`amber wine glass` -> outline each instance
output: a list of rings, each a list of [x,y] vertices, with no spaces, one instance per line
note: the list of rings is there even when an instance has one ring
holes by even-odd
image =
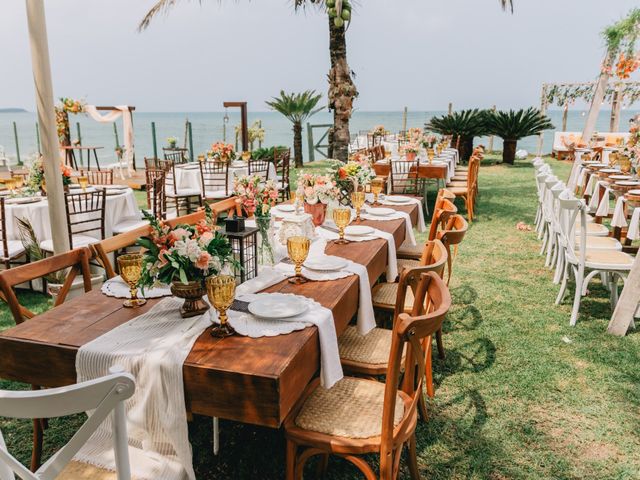
[[[339,230],[339,239],[334,241],[337,244],[346,244],[350,243],[349,240],[345,239],[345,229],[349,224],[351,220],[351,210],[348,208],[340,207],[333,210],[333,219],[335,223]]]
[[[289,257],[295,264],[295,276],[289,278],[289,282],[295,284],[302,284],[308,282],[308,279],[302,275],[302,265],[307,258],[311,243],[309,238],[302,236],[292,236],[287,239],[287,249]]]
[[[209,276],[206,280],[207,297],[218,313],[220,324],[214,327],[211,332],[212,337],[224,338],[234,335],[235,331],[228,322],[228,318],[227,311],[233,303],[235,297],[236,281],[235,277],[228,275]]]
[[[78,179],[78,183],[82,189],[83,193],[85,193],[88,185],[88,177],[86,176],[79,176]]]
[[[361,209],[365,202],[365,191],[356,191],[351,193],[351,200],[354,207],[356,211],[356,221],[360,222],[361,218],[360,217]]]
[[[117,258],[118,262],[120,275],[123,280],[129,285],[131,297],[123,302],[123,306],[129,308],[136,308],[146,304],[146,299],[137,297],[137,286],[141,276],[142,270],[142,254],[137,253],[135,254],[128,254],[122,255]]]
[[[430,165],[432,163],[435,156],[435,152],[433,148],[429,148],[427,151],[427,155],[429,160]]]
[[[379,194],[383,191],[384,185],[384,181],[380,178],[376,178],[371,181],[371,190],[374,195],[374,200],[373,205],[375,206],[379,205]]]

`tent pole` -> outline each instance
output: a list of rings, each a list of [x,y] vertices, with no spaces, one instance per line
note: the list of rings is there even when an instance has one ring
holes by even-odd
[[[64,201],[65,201],[60,170],[60,155],[55,118],[50,63],[44,6],[43,0],[26,0],[26,7],[32,62],[38,120],[42,136],[42,147],[44,174],[47,186],[48,209],[54,253],[58,254],[69,250],[69,241]]]

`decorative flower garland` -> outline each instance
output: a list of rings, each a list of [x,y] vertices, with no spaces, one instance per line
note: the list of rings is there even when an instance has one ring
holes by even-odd
[[[84,113],[86,103],[82,100],[76,100],[69,98],[61,97],[58,104],[55,107],[55,112],[58,138],[61,145],[71,145],[70,134],[69,119],[68,114],[71,113],[77,114]]]
[[[546,89],[545,100],[547,104],[554,104],[561,107],[573,104],[576,100],[581,99],[589,103],[592,100],[595,88],[595,84],[581,85],[559,85],[555,84]],[[618,86],[622,86],[620,93],[625,104],[629,106],[636,102],[640,97],[640,82],[618,82],[615,84],[609,85],[605,94],[605,101],[611,101]]]
[[[627,17],[606,28],[603,32],[602,35],[606,43],[607,50],[607,54],[601,68],[603,73],[614,74],[621,79],[627,79],[636,70],[640,67],[640,58],[635,48],[637,39],[640,35],[640,8],[634,8],[628,13]]]

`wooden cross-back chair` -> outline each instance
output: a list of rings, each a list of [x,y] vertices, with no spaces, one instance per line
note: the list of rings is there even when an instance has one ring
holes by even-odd
[[[453,261],[457,255],[458,246],[460,245],[465,237],[468,230],[468,223],[462,215],[458,214],[454,214],[449,217],[444,228],[437,233],[437,237],[444,245],[447,249],[449,255],[448,258],[448,267],[447,286],[450,282],[453,271]],[[451,248],[453,245],[453,253]]]
[[[92,185],[113,185],[113,171],[108,169],[106,170],[81,170],[80,173],[81,176],[86,176],[89,184]]]
[[[277,182],[279,190],[279,200],[283,202],[290,198],[290,172],[291,152],[290,148],[276,148],[274,150],[274,162],[277,178]]]
[[[417,422],[417,407],[421,399],[429,339],[440,327],[452,303],[447,287],[436,273],[422,273],[415,296],[416,300],[411,314],[400,313],[390,334],[385,384],[371,379],[346,377],[328,390],[320,387],[318,378],[306,388],[301,399],[284,422],[287,443],[286,480],[301,479],[305,464],[310,457],[321,455],[325,466],[328,455],[336,455],[352,463],[370,480],[377,478],[389,480],[397,479],[403,447],[408,446],[409,470],[413,479],[420,478],[417,464],[415,430]],[[379,476],[372,468],[361,455],[369,453],[379,455]]]
[[[263,182],[269,180],[269,167],[271,163],[271,159],[262,158],[260,159],[249,159],[248,164],[248,171],[249,175],[258,175]]]
[[[179,188],[177,184],[176,169],[176,164],[174,160],[170,159],[145,158],[145,166],[146,170],[163,170],[165,175],[165,194],[168,201],[170,200],[176,211],[176,216],[180,216],[182,209],[187,214],[194,211],[202,205],[202,196],[199,188],[192,187],[188,188]],[[153,173],[147,173],[147,175],[153,176]]]
[[[200,172],[203,191],[202,191],[205,201],[217,201],[230,197],[229,186],[229,163],[224,161],[210,160],[204,160],[200,162]]]
[[[477,176],[478,176],[480,160],[478,156],[471,156],[469,163],[468,175],[466,181],[460,182],[452,182],[447,184],[446,188],[457,197],[461,197],[464,201],[469,221],[474,221],[475,200],[477,195]]]
[[[25,257],[25,263],[29,263],[29,255],[21,241],[8,239],[7,230],[7,221],[5,203],[5,198],[0,195],[0,260],[4,265],[5,269],[9,270],[14,263],[22,257]],[[10,217],[8,221],[13,221]]]
[[[92,288],[89,261],[91,254],[88,248],[80,248],[34,262],[22,265],[9,270],[0,271],[0,295],[7,304],[16,324],[20,324],[29,319],[35,318],[36,314],[20,304],[14,289],[18,285],[42,278],[57,272],[68,269],[63,285],[55,300],[54,307],[64,302],[77,275],[81,274],[85,292],[89,292]],[[33,443],[31,461],[31,468],[34,472],[41,463],[43,432],[47,425],[46,420],[39,418],[33,418]],[[31,387],[37,390],[38,386]]]
[[[391,161],[391,169],[390,173],[391,183],[391,193],[396,194],[402,194],[417,195],[418,191],[418,161],[413,161],[398,160],[396,161]]]

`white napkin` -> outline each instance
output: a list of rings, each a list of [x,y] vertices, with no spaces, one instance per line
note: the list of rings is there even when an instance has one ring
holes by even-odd
[[[587,184],[585,188],[584,194],[587,195],[592,195],[593,193],[594,187],[598,178],[597,175],[593,174],[594,175],[591,175]]]
[[[631,240],[637,240],[640,236],[640,208],[635,208],[632,215],[631,219],[629,223],[629,228],[627,234],[627,238]]]
[[[236,296],[250,294],[258,292],[283,281],[286,277],[272,267],[264,266],[261,269],[257,277],[255,277],[243,283],[236,288]]]
[[[611,224],[614,227],[625,227],[628,225],[625,217],[624,208],[624,204],[625,200],[624,196],[620,196],[617,200]]]
[[[589,204],[589,211],[592,212],[596,211],[598,209],[600,201],[600,186],[604,184],[603,183],[599,181],[597,181],[594,186],[593,191]],[[592,178],[594,177],[593,175]],[[591,179],[590,182],[591,184]]]
[[[606,187],[596,212],[596,216],[606,217],[609,213],[610,190],[610,188]]]
[[[101,288],[101,292],[106,295],[117,298],[131,298],[130,289],[128,285],[119,275],[104,282]],[[145,298],[149,299],[172,295],[170,287],[171,286],[165,285],[164,286],[152,287],[148,287],[144,289],[138,289],[138,295],[141,298]]]
[[[406,238],[412,246],[416,246],[416,242],[410,217],[408,213],[403,211],[395,211],[395,213],[390,215],[384,216],[380,216],[372,215],[365,213],[361,213],[361,218],[363,219],[375,221],[384,221],[394,219],[404,219],[405,221],[406,232],[405,234]]]
[[[379,238],[386,240],[388,248],[388,260],[386,276],[388,283],[394,283],[398,275],[397,259],[395,243],[395,240],[392,234],[376,229],[375,228],[373,233],[369,235],[357,236],[345,236],[346,239],[355,242],[368,241]],[[321,227],[317,229],[317,233],[325,240],[334,240],[339,238],[339,234],[335,232]]]
[[[419,232],[426,232],[426,227],[422,202],[420,199],[413,197],[406,197],[410,199],[409,203],[416,204],[418,207],[418,227]],[[387,206],[398,206],[397,203],[387,201],[384,195],[379,196],[379,204]],[[374,196],[371,192],[366,195],[366,201],[371,204],[374,200]]]
[[[581,187],[584,183],[585,177],[588,170],[585,168],[581,167],[580,170],[579,174],[577,176],[577,181],[576,183],[572,185],[570,181],[569,187],[574,188],[574,189],[579,186]]]

